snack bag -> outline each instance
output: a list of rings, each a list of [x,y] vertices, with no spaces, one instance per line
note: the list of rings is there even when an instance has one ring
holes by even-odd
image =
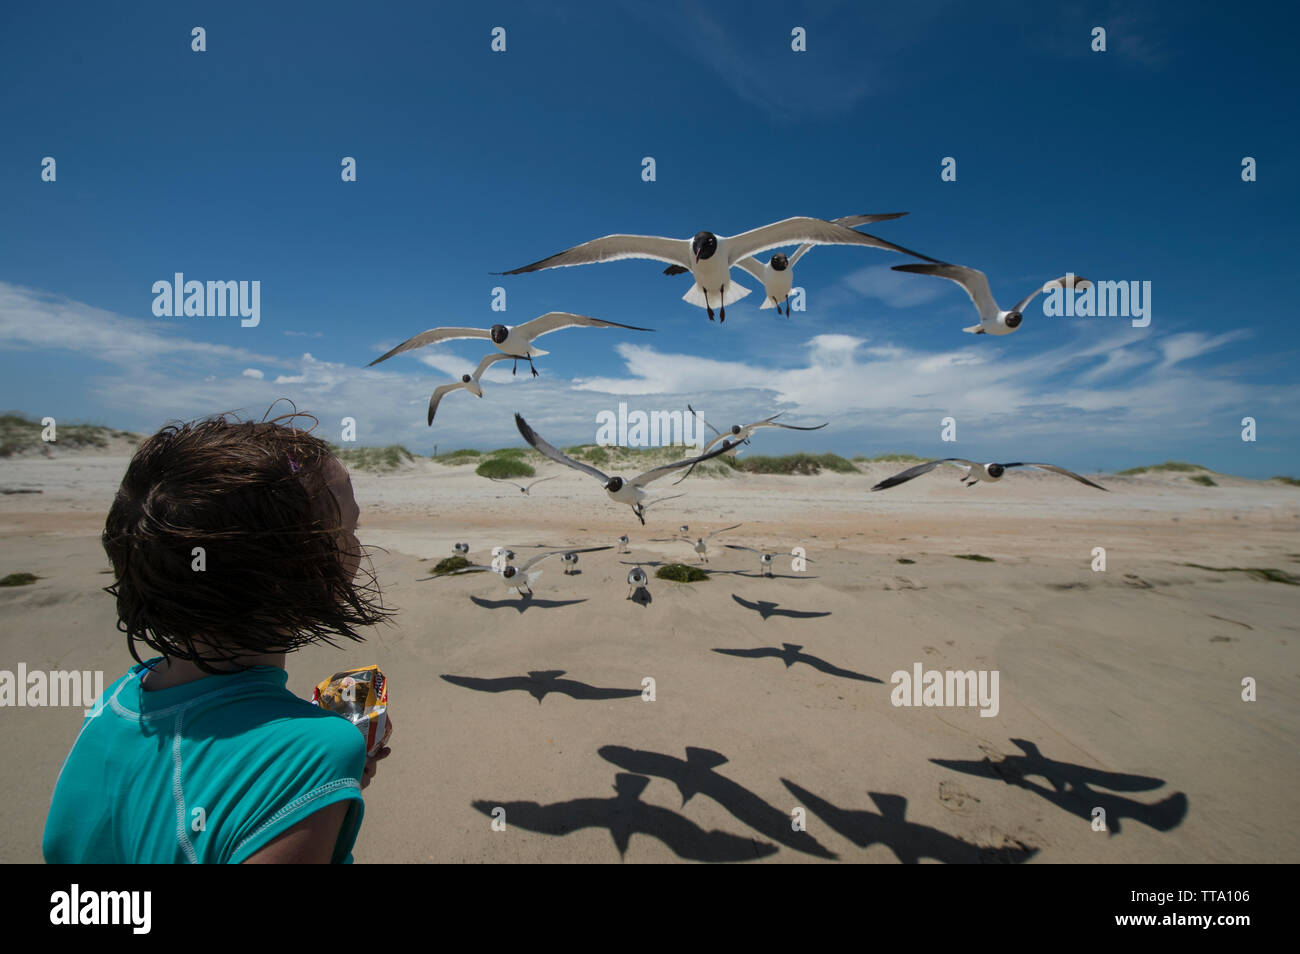
[[[336,673],[315,687],[312,702],[348,719],[361,730],[366,739],[367,756],[373,756],[383,747],[388,731],[386,714],[387,702],[387,679],[376,665]]]

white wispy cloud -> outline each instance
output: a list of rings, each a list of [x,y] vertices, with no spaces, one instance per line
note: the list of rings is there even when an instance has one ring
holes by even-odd
[[[343,417],[356,418],[361,444],[403,443],[417,450],[440,446],[499,446],[521,442],[512,415],[520,410],[544,437],[557,444],[593,441],[596,414],[625,402],[634,410],[683,410],[689,402],[719,427],[748,422],[783,410],[789,423],[832,422],[815,436],[780,432],[762,437],[765,450],[806,446],[845,452],[915,448],[936,438],[942,416],[957,416],[963,439],[1020,453],[1115,448],[1139,450],[1181,437],[1199,439],[1248,413],[1295,425],[1291,389],[1259,383],[1241,361],[1213,366],[1211,356],[1248,334],[1243,328],[1217,334],[1183,331],[1163,335],[1123,323],[1056,324],[1051,332],[1023,332],[1023,347],[950,332],[939,349],[907,346],[875,334],[817,333],[783,354],[706,357],[632,343],[615,345],[622,373],[569,379],[510,374],[503,361],[487,379],[484,399],[460,391],[444,400],[433,428],[425,426],[425,409],[433,386],[471,370],[478,359],[432,350],[416,362],[371,368],[323,360],[309,353],[284,358],[187,338],[183,324],[131,318],[0,282],[0,349],[73,353],[99,361],[100,372],[73,383],[100,418],[141,430],[226,410],[260,418],[276,399],[286,398],[320,418],[323,436],[336,441]],[[1046,350],[1030,351],[1032,341],[1058,342]],[[432,378],[419,367],[435,368],[442,378]],[[271,380],[264,366],[282,371]],[[871,325],[887,335],[891,325]]]
[[[754,51],[753,34],[736,29],[735,11],[719,18],[705,4],[683,0],[665,0],[652,6],[624,1],[622,8],[699,62],[701,68],[710,71],[714,80],[742,100],[761,109],[774,118],[786,122],[803,118],[828,118],[846,114],[873,91],[873,83],[863,75],[872,72],[870,64],[855,63],[853,71],[845,70],[845,63],[810,56],[798,64],[806,72],[799,87],[774,86],[770,61]],[[824,51],[834,35],[833,30],[819,26],[805,26]],[[785,28],[777,50],[790,51],[790,27]],[[741,16],[752,16],[754,11],[746,11]]]

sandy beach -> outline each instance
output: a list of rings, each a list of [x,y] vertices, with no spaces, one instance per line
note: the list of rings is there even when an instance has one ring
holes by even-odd
[[[1300,488],[1222,476],[1209,488],[1174,474],[1097,477],[1110,494],[1036,471],[966,490],[948,470],[878,494],[868,489],[901,465],[869,464],[857,474],[691,478],[641,524],[581,475],[547,463],[537,476],[559,475],[527,496],[461,468],[421,460],[392,474],[353,472],[361,528],[394,621],[370,630],[366,644],[314,648],[288,657],[289,688],[308,698],[314,683],[339,668],[376,663],[389,675],[394,751],[366,792],[366,818],[354,852],[357,862],[577,862],[766,861],[1094,863],[1300,861],[1294,792],[1300,782],[1300,587],[1241,572],[1256,567],[1300,575]],[[117,444],[102,453],[0,459],[0,487],[43,491],[0,496],[1,574],[35,573],[37,583],[0,589],[0,668],[102,670],[107,685],[132,663],[116,622],[99,532],[130,450]],[[8,807],[0,823],[0,861],[37,863],[49,795],[83,717],[77,708],[6,708],[1,739]],[[529,602],[507,593],[495,574],[420,580],[462,540],[481,563],[495,546],[510,546],[523,560],[537,548],[609,545],[629,534],[631,551],[584,554],[573,576],[551,558]],[[892,674],[922,670],[997,672],[997,715],[969,706],[894,706]],[[708,580],[687,585],[653,578],[660,563],[698,561],[676,530],[687,523],[692,538],[738,522],[709,545]],[[761,578],[757,556],[723,548],[726,542],[785,553],[802,546],[809,561],[802,572],[778,556],[772,578]],[[649,604],[629,601],[626,574],[638,562],[651,574]],[[1257,701],[1242,701],[1244,678],[1257,680]],[[1106,570],[1093,570],[1095,547],[1105,548]],[[495,808],[504,808],[505,831],[492,830]],[[1095,808],[1104,809],[1106,830],[1094,830]]]

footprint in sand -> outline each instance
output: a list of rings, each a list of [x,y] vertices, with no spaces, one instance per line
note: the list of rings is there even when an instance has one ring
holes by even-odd
[[[956,813],[969,814],[980,800],[971,795],[954,782],[946,781],[940,783],[938,798],[943,807]]]
[[[925,585],[913,579],[896,575],[892,581],[886,581],[883,585],[884,590],[917,590],[926,589]]]

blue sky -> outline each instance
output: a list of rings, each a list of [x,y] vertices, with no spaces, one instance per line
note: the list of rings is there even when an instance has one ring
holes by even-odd
[[[1296,328],[1291,314],[1297,209],[1295,10],[1271,12],[1268,26],[1207,4],[681,3],[572,5],[290,4],[4,5],[0,27],[0,408],[150,431],[166,421],[232,409],[257,418],[279,396],[317,414],[330,440],[344,415],[358,419],[360,444],[402,443],[416,451],[521,443],[511,417],[516,409],[555,444],[594,440],[596,413],[624,402],[646,411],[693,405],[716,424],[744,423],[784,410],[792,423],[832,423],[815,434],[764,431],[751,452],[913,453],[1048,461],[1095,471],[1178,457],[1242,475],[1300,474]],[[691,283],[648,261],[629,261],[505,277],[491,276],[603,234],[733,234],[789,216],[904,211],[911,215],[866,230],[934,257],[983,269],[1004,308],[1066,270],[1098,280],[1151,281],[1152,320],[1051,318],[1032,306],[1020,331],[1002,338],[962,334],[976,312],[956,284],[888,270],[910,259],[873,248],[815,248],[796,269],[808,308],[788,319],[763,310],[757,283],[720,326],[680,299]],[[427,428],[424,411],[432,388],[473,369],[485,345],[463,340],[364,366],[397,342],[435,325],[517,324],[556,309],[654,328],[654,333],[576,329],[547,336],[538,380],[497,367],[485,377],[485,399],[453,393]],[[178,272],[193,280],[260,280],[261,324],[244,329],[237,318],[154,317],[152,285]],[[958,443],[939,441],[942,417],[958,419]],[[357,182],[340,181],[341,157],[357,158]],[[507,288],[506,315],[489,310],[495,285]],[[1258,442],[1240,441],[1242,417],[1257,419]],[[957,159],[957,182],[940,181],[942,157]],[[207,52],[191,51],[191,27],[206,28]],[[1092,27],[1107,29],[1107,52],[1090,50]],[[1241,181],[1242,157],[1257,159],[1258,181]],[[57,181],[41,182],[42,157],[56,158]],[[793,27],[807,30],[807,52],[791,51]],[[656,158],[657,181],[641,181],[644,156]],[[495,26],[506,28],[506,52],[489,49]]]

